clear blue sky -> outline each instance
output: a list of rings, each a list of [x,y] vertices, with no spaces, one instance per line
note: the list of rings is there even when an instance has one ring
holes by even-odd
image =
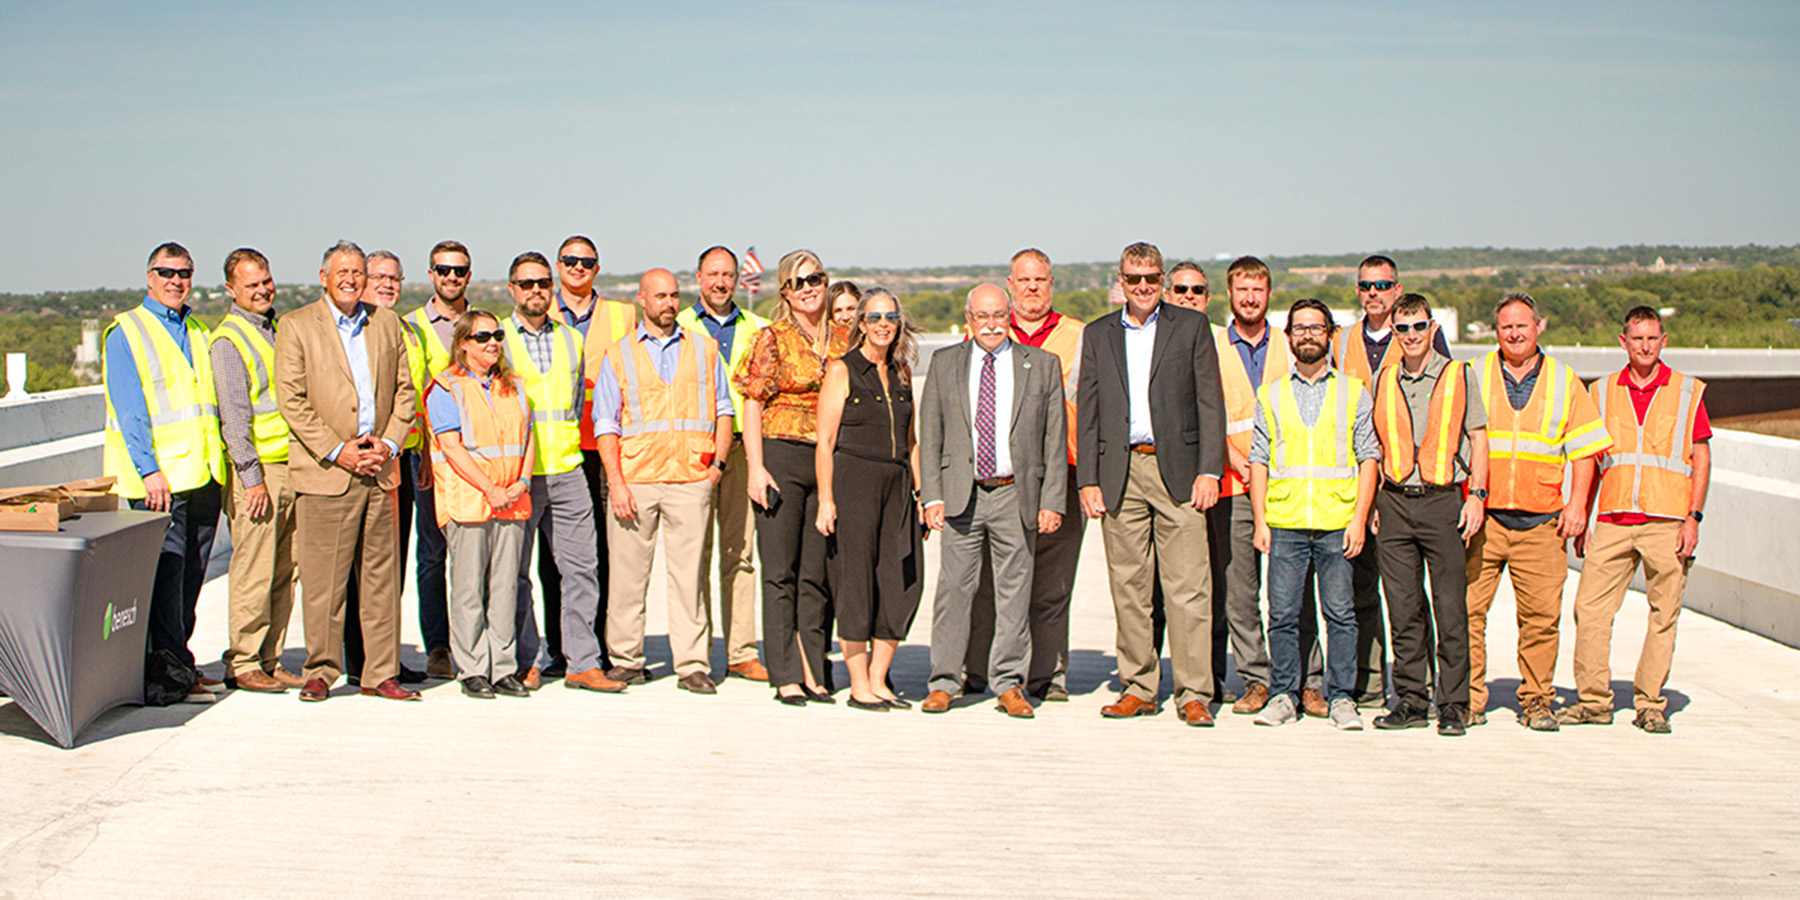
[[[0,291],[141,286],[144,253],[166,238],[189,245],[210,285],[226,252],[246,243],[270,254],[279,281],[315,281],[319,252],[340,237],[397,251],[418,280],[431,243],[452,236],[472,246],[478,278],[500,278],[510,257],[581,231],[598,240],[607,272],[688,267],[706,244],[755,245],[767,264],[799,245],[817,249],[829,266],[921,266],[996,262],[1031,244],[1066,262],[1110,259],[1131,240],[1153,240],[1169,254],[1348,252],[1428,245],[1557,246],[1800,242],[1800,3],[1135,3],[1122,7],[1067,3],[51,4],[0,2]]]

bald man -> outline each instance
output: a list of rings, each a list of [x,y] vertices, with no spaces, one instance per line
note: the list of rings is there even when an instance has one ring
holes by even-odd
[[[666,269],[654,269],[642,275],[636,298],[642,311],[640,324],[608,349],[595,380],[593,411],[594,434],[605,472],[609,505],[606,523],[611,558],[605,639],[614,667],[605,674],[612,681],[642,685],[648,678],[644,656],[645,599],[658,532],[664,539],[670,648],[680,689],[699,694],[715,694],[716,687],[709,674],[711,628],[708,607],[698,589],[714,489],[723,474],[733,435],[734,408],[717,342],[701,332],[681,327],[675,322],[681,302],[675,277]]]

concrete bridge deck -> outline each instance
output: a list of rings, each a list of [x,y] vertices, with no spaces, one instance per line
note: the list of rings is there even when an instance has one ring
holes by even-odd
[[[466,896],[725,897],[945,896],[1150,897],[1249,891],[1262,895],[1796,896],[1800,889],[1800,652],[1694,613],[1684,616],[1670,693],[1674,734],[1658,738],[1619,723],[1540,735],[1517,727],[1507,708],[1460,740],[1429,731],[1338,733],[1319,720],[1269,731],[1227,712],[1213,730],[1183,728],[1173,714],[1116,723],[1097,714],[1112,695],[1112,623],[1098,529],[1085,543],[1073,625],[1073,701],[1041,708],[1035,721],[1010,721],[982,701],[942,716],[772,704],[766,687],[732,679],[712,698],[681,693],[667,674],[666,642],[651,638],[662,678],[619,697],[575,693],[553,683],[529,700],[470,701],[443,682],[407,706],[344,694],[310,707],[294,697],[235,694],[212,706],[117,710],[99,719],[73,751],[58,750],[10,700],[0,704],[0,897]],[[193,647],[214,673],[224,642],[224,580],[206,586]],[[1625,705],[1644,621],[1642,597],[1633,594],[1619,620],[1612,663]],[[905,695],[919,698],[927,671],[930,589],[895,676]],[[1497,702],[1511,700],[1511,587],[1503,586],[1491,634]],[[286,664],[297,669],[303,656],[297,615]],[[1566,640],[1557,683],[1572,686]],[[418,636],[409,590],[406,640]],[[652,603],[652,635],[666,619]],[[416,642],[405,657],[423,667]]]

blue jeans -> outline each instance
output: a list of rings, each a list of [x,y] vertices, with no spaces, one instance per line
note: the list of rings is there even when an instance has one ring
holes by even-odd
[[[1268,558],[1269,642],[1272,694],[1298,695],[1304,666],[1298,639],[1304,585],[1309,568],[1316,572],[1318,605],[1326,621],[1325,694],[1328,700],[1351,696],[1356,672],[1356,620],[1353,607],[1352,564],[1343,554],[1344,529],[1321,531],[1272,528]]]

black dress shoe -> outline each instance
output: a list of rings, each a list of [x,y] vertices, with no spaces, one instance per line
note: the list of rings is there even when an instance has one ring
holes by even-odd
[[[1424,727],[1428,724],[1426,711],[1401,701],[1389,712],[1374,719],[1374,728],[1382,730],[1397,730]]]
[[[776,701],[785,705],[800,707],[808,706],[808,698],[806,694],[784,695],[778,693],[773,696]]]
[[[478,699],[492,699],[496,696],[493,684],[484,676],[475,675],[464,678],[461,682],[462,692],[467,696]]]
[[[361,682],[360,675],[359,673],[345,673],[345,679],[346,683],[352,686],[360,686]]]
[[[814,692],[808,689],[804,689],[805,695],[810,702],[826,704],[835,704],[835,699],[829,691],[824,691]]]
[[[614,666],[605,673],[609,679],[631,685],[641,685],[646,683],[648,679],[645,669],[639,668],[629,668],[621,666]]]
[[[541,677],[545,679],[552,679],[565,677],[567,673],[567,659],[564,657],[558,657],[541,670]]]
[[[512,697],[530,697],[530,692],[515,674],[510,674],[493,683],[492,688],[493,692],[497,694]]]
[[[883,701],[889,708],[899,710],[908,710],[912,708],[912,704],[906,700],[896,697],[897,698],[886,699]]]
[[[1466,728],[1461,707],[1450,704],[1440,707],[1437,729],[1440,736],[1462,736],[1466,734]]]
[[[846,702],[846,705],[854,709],[882,712],[887,712],[890,708],[885,700],[878,699],[872,702],[859,700],[854,697],[849,697]]]
[[[423,671],[413,669],[401,664],[399,671],[398,679],[403,684],[422,684],[427,680],[427,676]]]

